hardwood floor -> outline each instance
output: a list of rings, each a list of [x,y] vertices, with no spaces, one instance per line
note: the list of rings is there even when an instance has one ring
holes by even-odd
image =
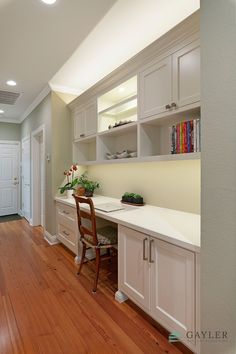
[[[51,246],[43,239],[41,228],[31,228],[23,218],[22,220],[3,223],[0,224],[0,354],[46,354],[119,353],[136,354],[140,353],[173,354],[188,353],[188,350],[184,351],[178,349],[174,346],[155,328],[150,320],[134,305],[130,302],[119,304],[114,299],[114,293],[116,289],[116,279],[115,262],[111,263],[114,271],[110,275],[107,270],[102,271],[98,286],[98,291],[94,296],[91,292],[93,273],[91,266],[85,264],[79,279],[76,275],[77,267],[74,263],[74,256],[61,245]]]

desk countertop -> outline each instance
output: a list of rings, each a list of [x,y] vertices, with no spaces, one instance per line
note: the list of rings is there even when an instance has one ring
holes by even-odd
[[[146,205],[138,207],[121,204],[126,208],[124,210],[109,212],[109,213],[97,210],[96,211],[97,216],[113,222],[119,224],[129,227],[138,231],[184,248],[196,252],[200,252],[200,215],[196,214],[183,212],[171,209],[156,207],[157,206]],[[113,198],[103,196],[95,195],[92,199],[96,208],[100,204],[112,202],[113,203],[120,203],[120,200]],[[75,202],[73,198],[59,197],[58,195],[55,200],[66,205],[75,207]]]

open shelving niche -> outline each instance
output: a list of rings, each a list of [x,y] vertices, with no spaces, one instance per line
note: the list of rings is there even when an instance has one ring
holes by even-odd
[[[99,97],[97,102],[98,108],[98,132],[108,131],[109,126],[113,126],[119,122],[130,121],[134,122],[137,121],[137,75],[128,80]],[[112,129],[118,129],[117,128],[110,128]]]
[[[168,115],[164,117],[156,117],[143,120],[140,122],[139,131],[139,140],[140,144],[139,155],[140,159],[151,159],[155,157],[164,160],[170,160],[191,159],[200,158],[200,152],[191,152],[187,153],[171,154],[171,140],[170,127],[175,124],[185,121],[200,118],[200,108],[201,107],[197,106],[193,108],[185,111],[179,112],[173,112]]]

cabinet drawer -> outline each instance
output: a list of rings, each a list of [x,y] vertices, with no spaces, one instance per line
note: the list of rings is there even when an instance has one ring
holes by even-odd
[[[64,238],[65,239],[70,243],[74,245],[75,245],[77,240],[77,236],[76,232],[67,227],[66,225],[59,223],[58,226],[58,234],[59,236]]]
[[[62,216],[72,221],[76,221],[77,217],[76,213],[76,209],[72,207],[62,204],[57,204],[57,212],[58,216]]]

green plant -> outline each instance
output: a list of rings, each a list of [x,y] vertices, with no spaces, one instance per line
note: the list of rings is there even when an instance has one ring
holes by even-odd
[[[99,188],[99,183],[95,181],[88,180],[84,182],[83,186],[85,189],[85,191],[95,192],[93,191],[97,188]]]
[[[78,178],[74,176],[74,175],[78,168],[77,167],[74,163],[68,171],[64,171],[64,176],[66,176],[67,183],[63,186],[59,188],[61,194],[62,194],[67,190],[74,190],[76,185],[78,184]]]
[[[99,188],[99,183],[96,181],[89,180],[87,177],[87,173],[86,171],[79,177],[78,182],[78,183],[81,187],[85,188],[85,191],[89,191],[89,192],[93,193],[96,188]]]

